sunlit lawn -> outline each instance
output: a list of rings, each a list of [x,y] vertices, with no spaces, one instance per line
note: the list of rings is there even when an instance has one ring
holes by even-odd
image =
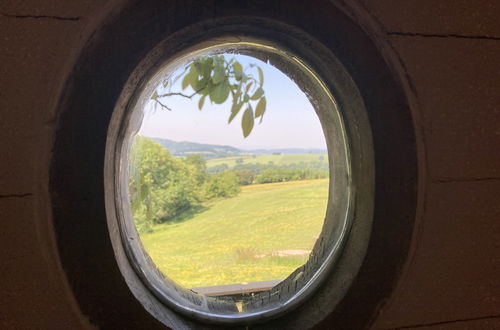
[[[154,232],[141,236],[144,245],[154,261],[167,276],[187,288],[270,280],[283,279],[307,260],[307,256],[280,257],[271,255],[272,251],[291,250],[311,250],[316,239],[320,233],[326,208],[328,184],[327,179],[244,186],[238,196],[213,202],[208,205],[208,209],[187,220],[178,223],[157,225]]]

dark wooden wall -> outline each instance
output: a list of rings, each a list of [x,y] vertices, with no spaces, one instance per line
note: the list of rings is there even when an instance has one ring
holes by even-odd
[[[372,324],[372,329],[500,329],[500,4],[496,0],[358,0],[345,2],[344,7],[354,8],[365,29],[373,29],[373,35],[384,48],[384,53],[406,85],[416,129],[420,171],[419,200],[415,231],[409,255],[398,283]],[[121,1],[5,0],[0,3],[0,329],[77,329],[94,327],[79,310],[58,257],[52,226],[48,176],[57,115],[55,109],[65,81],[85,42],[105,20],[108,14],[119,9]]]

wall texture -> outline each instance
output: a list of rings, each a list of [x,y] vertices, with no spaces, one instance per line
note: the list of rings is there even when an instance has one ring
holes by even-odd
[[[388,41],[402,65],[419,106],[418,113],[421,136],[421,148],[425,155],[424,172],[421,200],[422,207],[412,251],[398,286],[373,327],[382,329],[411,328],[463,329],[485,329],[500,328],[500,210],[498,199],[500,188],[500,60],[500,26],[496,20],[500,14],[500,3],[493,1],[365,1],[365,7],[381,25]]]
[[[349,8],[353,7],[366,18],[364,27],[384,46],[388,61],[394,63],[407,86],[408,97],[411,101],[418,142],[420,167],[419,208],[411,250],[397,285],[371,325],[373,329],[500,329],[500,151],[500,2],[493,0],[402,1],[396,0],[359,0],[345,2]],[[67,78],[85,42],[112,13],[120,9],[121,2],[92,0],[73,2],[59,0],[35,1],[6,1],[0,3],[0,280],[0,329],[73,329],[94,327],[80,311],[70,289],[59,261],[52,228],[48,176],[56,119],[56,105]]]

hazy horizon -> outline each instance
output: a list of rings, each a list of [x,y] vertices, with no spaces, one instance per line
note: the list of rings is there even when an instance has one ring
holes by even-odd
[[[223,146],[227,147],[231,147],[243,150],[250,150],[248,151],[259,149],[269,150],[278,149],[303,149],[308,150],[312,149],[317,150],[322,150],[327,151],[326,145],[324,148],[310,147],[312,148],[306,147],[308,148],[298,147],[240,147],[229,144],[208,143],[204,142],[199,142],[184,140],[176,140],[163,137],[153,136],[148,136],[140,134],[137,135],[139,135],[147,138],[154,139],[160,139],[169,140],[178,143],[183,143],[183,142],[200,144],[209,145]]]
[[[297,87],[295,83],[279,70],[266,63],[254,58],[242,55],[233,55],[245,67],[250,63],[256,63],[264,70],[264,88],[267,101],[267,109],[261,125],[257,119],[252,133],[245,139],[242,134],[241,121],[242,110],[231,124],[227,124],[230,110],[230,99],[221,105],[211,104],[208,99],[202,111],[197,110],[198,96],[194,96],[193,100],[180,97],[171,97],[163,99],[173,111],[168,111],[159,107],[155,110],[153,101],[149,102],[145,109],[144,119],[139,134],[148,137],[162,138],[177,141],[184,141],[204,144],[225,145],[231,146],[241,149],[277,149],[281,148],[326,149],[326,145],[322,129],[318,118],[312,106],[304,93]],[[180,80],[172,87],[176,91],[181,91]],[[189,94],[193,90],[186,89],[185,93]]]

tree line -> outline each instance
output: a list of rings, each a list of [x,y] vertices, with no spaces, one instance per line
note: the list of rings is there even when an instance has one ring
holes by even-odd
[[[234,196],[240,191],[239,180],[235,172],[223,172],[212,175],[207,175],[205,161],[202,157],[194,155],[183,158],[173,157],[167,149],[145,137],[137,136],[132,144],[129,166],[129,192],[132,214],[139,232],[147,232],[151,230],[153,224],[157,224],[173,220],[177,217],[205,201],[216,198]]]
[[[231,197],[239,194],[241,185],[269,183],[311,179],[328,178],[328,170],[304,169],[294,168],[294,166],[280,167],[270,164],[249,168],[239,164],[232,169],[209,173],[206,167],[206,162],[200,155],[191,155],[182,158],[173,156],[166,148],[148,138],[136,136],[131,149],[129,168],[129,193],[132,213],[138,232],[150,232],[153,225],[175,220],[187,212],[192,211],[208,200]]]

